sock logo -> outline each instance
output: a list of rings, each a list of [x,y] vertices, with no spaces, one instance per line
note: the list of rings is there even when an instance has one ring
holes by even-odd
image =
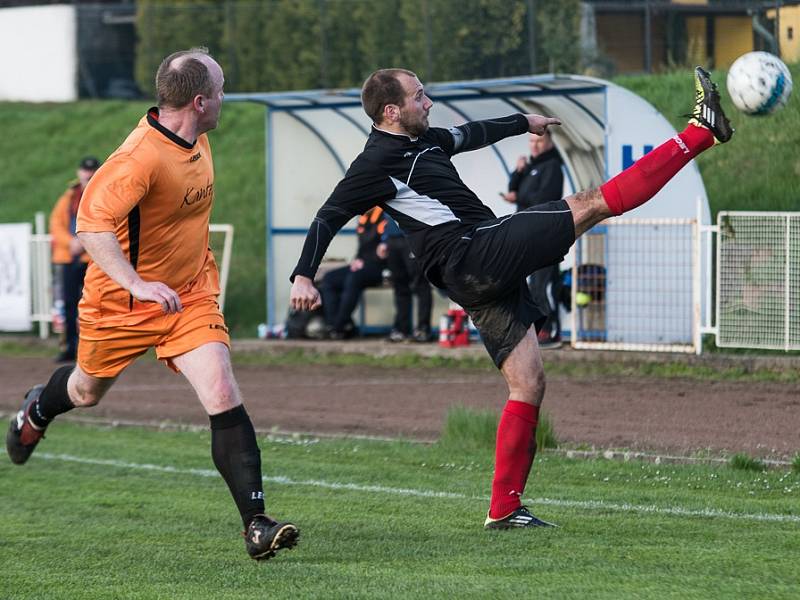
[[[250,499],[253,500],[263,500],[264,496],[263,491],[253,491],[255,492],[251,492],[251,496]]]
[[[679,135],[676,135],[672,138],[676,143],[682,150],[684,154],[689,154],[690,152],[689,148],[686,146],[685,142],[681,139]]]

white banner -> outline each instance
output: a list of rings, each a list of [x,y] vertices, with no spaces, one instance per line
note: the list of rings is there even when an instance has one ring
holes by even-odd
[[[32,325],[31,316],[31,284],[30,280],[31,266],[30,240],[33,227],[28,223],[19,224],[0,224],[0,331],[29,331]]]

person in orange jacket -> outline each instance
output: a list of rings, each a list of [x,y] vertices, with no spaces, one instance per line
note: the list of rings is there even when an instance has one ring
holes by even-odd
[[[89,258],[76,234],[76,223],[78,208],[85,187],[100,165],[99,160],[93,156],[87,156],[80,161],[77,172],[77,178],[61,196],[56,203],[50,217],[50,233],[52,237],[52,263],[61,266],[62,288],[64,307],[66,345],[57,357],[57,362],[75,361],[78,338],[77,320],[78,314],[78,303],[80,299]]]

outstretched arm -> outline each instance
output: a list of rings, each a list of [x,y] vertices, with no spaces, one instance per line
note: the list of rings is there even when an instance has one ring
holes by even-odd
[[[293,284],[290,296],[290,305],[297,310],[310,310],[320,305],[319,294],[313,284],[313,279],[329,245],[336,233],[353,217],[395,196],[397,188],[383,172],[366,161],[357,159],[320,209],[310,226],[299,260],[290,277]]]
[[[357,213],[331,203],[335,196],[332,196],[318,212],[311,225],[305,240],[299,261],[290,278],[293,284],[290,293],[290,305],[292,309],[311,311],[321,306],[321,297],[313,282],[314,277],[321,261],[330,243],[337,232]]]
[[[452,138],[452,144],[449,149],[451,154],[479,149],[497,142],[508,137],[519,135],[528,132],[542,134],[549,125],[557,125],[561,123],[558,119],[536,115],[516,114],[501,118],[469,122],[447,130]]]

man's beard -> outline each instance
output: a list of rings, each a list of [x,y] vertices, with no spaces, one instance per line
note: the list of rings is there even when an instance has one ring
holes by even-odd
[[[405,115],[401,114],[399,122],[406,132],[412,137],[419,137],[427,131],[429,126],[428,122],[426,114],[417,120],[413,120]]]

